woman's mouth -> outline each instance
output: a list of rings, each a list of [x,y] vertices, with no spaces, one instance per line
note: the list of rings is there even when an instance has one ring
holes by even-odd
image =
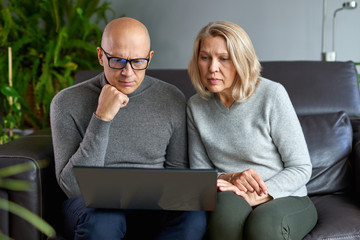
[[[208,78],[208,82],[209,80],[210,84],[215,85],[222,81],[221,79],[213,78]]]

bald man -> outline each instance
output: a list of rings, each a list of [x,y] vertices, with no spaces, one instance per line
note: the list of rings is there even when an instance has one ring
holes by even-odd
[[[79,188],[73,173],[73,167],[77,165],[86,166],[130,167],[145,168],[188,168],[186,129],[186,105],[184,96],[176,87],[144,74],[154,54],[150,47],[150,38],[146,26],[134,19],[125,17],[111,21],[104,29],[101,44],[97,49],[98,59],[104,70],[101,74],[91,79],[63,90],[56,95],[51,104],[51,124],[55,159],[56,177],[59,184],[69,199],[65,201],[63,208],[65,219],[65,234],[68,239],[123,239],[126,235],[126,239],[201,239],[206,229],[206,217],[204,212],[146,211],[101,210],[86,207],[80,193]]]

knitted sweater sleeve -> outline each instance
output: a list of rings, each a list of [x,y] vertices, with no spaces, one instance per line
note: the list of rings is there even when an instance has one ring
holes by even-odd
[[[56,174],[57,181],[62,189],[68,197],[75,197],[80,195],[80,191],[72,170],[74,165],[91,166],[104,166],[105,157],[109,134],[110,122],[105,122],[93,115],[88,125],[84,134],[81,131],[72,117],[71,113],[64,113],[64,98],[59,97],[55,97],[51,104],[51,109],[50,113],[52,134],[54,150]]]
[[[308,150],[301,126],[298,119],[289,97],[283,86],[278,85],[276,97],[268,112],[272,139],[280,154],[283,163],[284,169],[277,174],[266,181],[269,188],[269,193],[275,198],[277,198],[291,195],[294,192],[303,187],[310,179],[312,167]]]

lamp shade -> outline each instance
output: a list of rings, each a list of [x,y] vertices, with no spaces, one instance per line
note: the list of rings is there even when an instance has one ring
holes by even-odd
[[[343,8],[346,9],[355,9],[357,6],[357,2],[355,1],[351,1],[349,2],[344,2],[343,4]]]

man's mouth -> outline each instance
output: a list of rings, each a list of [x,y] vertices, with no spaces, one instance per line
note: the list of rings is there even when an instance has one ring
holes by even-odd
[[[120,81],[120,84],[126,86],[131,86],[135,84],[135,81]]]

